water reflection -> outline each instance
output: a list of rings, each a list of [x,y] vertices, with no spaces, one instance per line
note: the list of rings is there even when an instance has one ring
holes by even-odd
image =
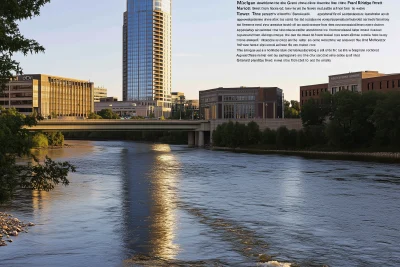
[[[179,175],[179,164],[173,154],[169,153],[171,150],[169,145],[154,145],[150,147],[146,144],[141,145],[137,144],[134,149],[128,147],[123,154],[123,162],[125,171],[123,179],[125,188],[124,211],[125,216],[124,218],[126,227],[125,231],[129,234],[125,241],[126,245],[130,252],[131,256],[142,255],[170,260],[175,258],[180,248],[174,242],[176,227],[176,216],[175,212],[176,202],[176,180]],[[140,156],[136,155],[140,150]]]

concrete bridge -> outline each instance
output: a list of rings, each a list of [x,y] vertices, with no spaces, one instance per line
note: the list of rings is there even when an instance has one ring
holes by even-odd
[[[106,132],[119,131],[188,131],[188,145],[192,147],[196,146],[198,147],[202,147],[206,144],[210,143],[211,139],[210,129],[211,125],[209,121],[191,120],[103,120],[93,120],[83,119],[81,120],[45,120],[41,121],[35,126],[27,128],[30,130],[35,131],[51,132],[54,131],[68,132],[85,131],[91,132],[96,131]]]
[[[89,120],[85,119],[79,120],[47,120],[41,121],[35,126],[28,129],[35,131],[51,132],[52,131],[72,132],[81,131],[104,131],[176,131],[188,131],[188,145],[191,147],[202,147],[207,144],[212,143],[212,133],[218,125],[228,122],[228,120],[213,120],[209,121],[197,120]],[[265,128],[276,129],[282,126],[286,126],[289,130],[294,129],[298,130],[302,128],[302,124],[300,119],[257,119],[247,120],[234,120],[232,121],[246,124],[253,120],[259,125],[262,132]]]

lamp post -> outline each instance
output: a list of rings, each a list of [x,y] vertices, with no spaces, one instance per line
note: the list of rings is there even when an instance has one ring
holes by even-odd
[[[268,119],[268,115],[267,117],[268,113],[268,105],[266,102],[265,107],[265,115],[266,121]]]

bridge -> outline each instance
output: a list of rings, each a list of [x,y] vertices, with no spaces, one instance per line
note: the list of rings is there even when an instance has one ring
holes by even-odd
[[[217,126],[229,121],[225,119],[205,121],[206,120],[120,120],[106,120],[104,119],[98,120],[78,119],[72,120],[63,119],[61,120],[45,120],[41,121],[35,126],[28,128],[33,131],[42,131],[46,132],[57,131],[67,132],[84,131],[139,131],[188,131],[188,145],[191,147],[202,147],[208,143],[212,143],[212,133],[216,128]],[[237,119],[233,122],[245,123],[246,124],[254,120],[259,126],[261,131],[267,128],[273,129],[277,129],[282,126],[286,126],[289,130],[294,129],[298,130],[302,128],[302,123],[300,119]]]
[[[211,125],[209,121],[193,120],[103,120],[93,120],[83,119],[81,120],[45,120],[38,122],[37,126],[28,127],[29,130],[36,131],[52,132],[53,131],[69,132],[84,131],[112,131],[188,131],[188,145],[192,147],[196,146],[201,147],[210,142],[210,137]]]

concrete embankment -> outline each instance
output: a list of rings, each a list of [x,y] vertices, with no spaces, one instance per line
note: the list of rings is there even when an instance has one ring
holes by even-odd
[[[238,153],[261,154],[273,154],[293,156],[300,156],[308,158],[328,159],[339,160],[347,160],[370,161],[378,162],[395,163],[400,163],[400,153],[396,152],[342,152],[334,151],[336,152],[314,151],[308,151],[286,150],[266,150],[247,148],[236,148],[216,147],[212,147],[211,150],[222,151],[228,151]]]

